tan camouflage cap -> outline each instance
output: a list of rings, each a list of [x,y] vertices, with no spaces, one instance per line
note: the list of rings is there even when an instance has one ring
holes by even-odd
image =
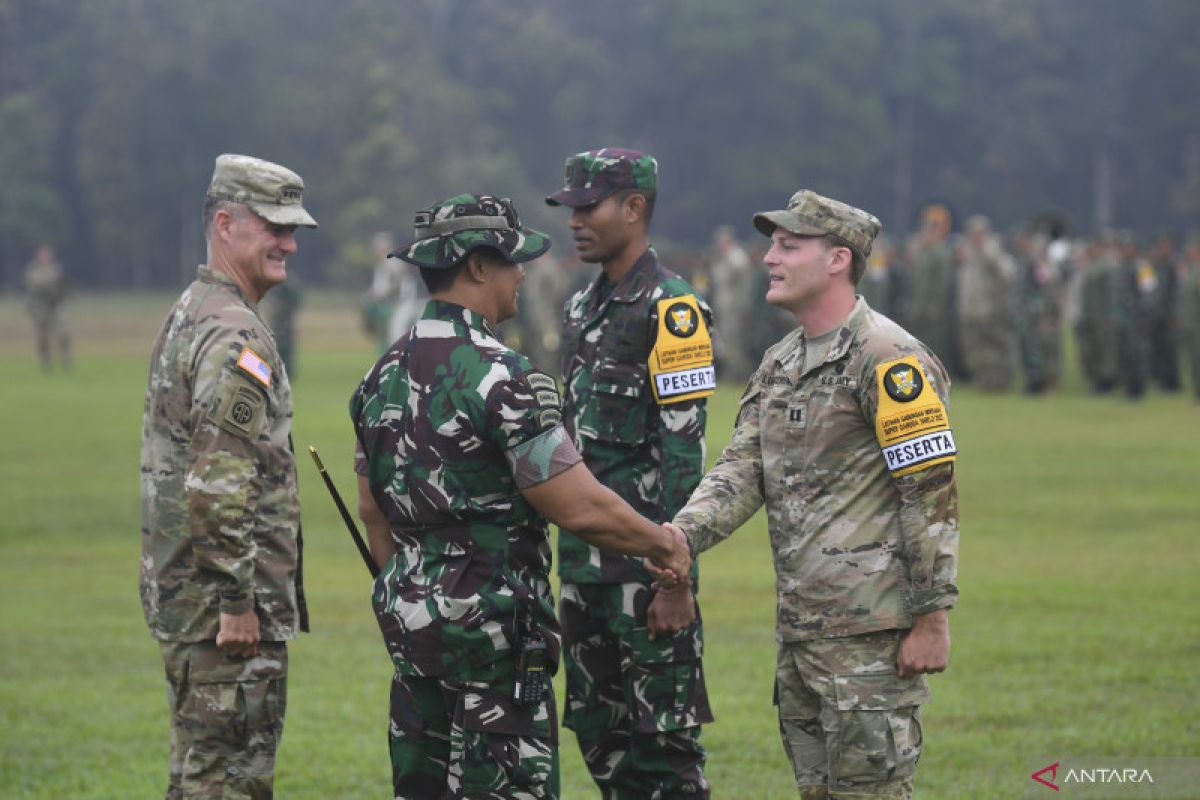
[[[769,238],[777,227],[800,236],[821,236],[832,234],[840,237],[849,243],[865,257],[870,254],[874,238],[881,230],[881,223],[875,216],[840,201],[825,197],[810,190],[801,190],[792,196],[785,210],[761,212],[754,215],[753,220],[756,229]]]
[[[212,180],[207,192],[208,196],[244,204],[272,224],[301,226],[316,228],[318,223],[301,205],[304,183],[300,176],[283,166],[257,158],[233,154],[223,154],[217,157]]]

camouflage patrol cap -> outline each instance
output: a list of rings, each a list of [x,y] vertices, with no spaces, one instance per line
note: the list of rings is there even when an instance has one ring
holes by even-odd
[[[754,215],[753,220],[756,229],[764,235],[770,237],[778,226],[799,236],[821,236],[832,234],[840,237],[858,250],[864,258],[870,254],[874,238],[881,230],[881,223],[875,216],[840,201],[825,197],[810,190],[801,190],[792,196],[786,210],[762,212]]]
[[[207,196],[243,204],[272,224],[301,226],[316,228],[318,223],[301,205],[304,183],[300,176],[281,165],[245,155],[223,154],[217,157]]]
[[[414,240],[389,254],[419,267],[434,269],[443,269],[456,266],[472,251],[480,247],[492,247],[510,262],[523,262],[536,258],[548,250],[551,243],[547,235],[522,225],[511,200],[483,194],[460,194],[442,201],[416,213],[414,220]]]
[[[621,148],[602,148],[573,155],[566,160],[565,169],[564,188],[546,197],[546,204],[553,206],[584,207],[598,202],[618,191],[625,189],[655,190],[657,181],[657,162],[652,156],[640,151]]]

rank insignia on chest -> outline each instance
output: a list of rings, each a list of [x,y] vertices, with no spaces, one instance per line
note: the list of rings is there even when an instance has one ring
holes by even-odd
[[[916,356],[908,356],[876,366],[876,380],[878,388],[878,408],[876,418],[876,435],[889,470],[893,476],[901,476],[939,464],[955,460],[957,449],[943,402],[926,379]]]
[[[658,325],[654,347],[650,354],[648,363],[655,399],[660,405],[705,397],[714,393],[716,386],[711,337],[695,296],[687,295],[660,300],[657,304]]]

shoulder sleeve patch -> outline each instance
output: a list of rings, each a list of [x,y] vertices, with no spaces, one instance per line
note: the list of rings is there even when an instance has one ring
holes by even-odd
[[[876,416],[876,434],[889,471],[896,477],[954,460],[957,450],[944,404],[927,379],[915,355],[886,362],[875,367],[878,392],[878,408]]]
[[[263,431],[266,418],[268,401],[262,391],[237,374],[233,374],[222,381],[217,390],[218,401],[213,414],[213,420],[220,428],[241,439],[252,442],[258,438]]]
[[[237,366],[266,387],[270,387],[272,378],[272,370],[268,364],[250,348],[246,347],[242,351],[237,361]]]
[[[715,392],[716,384],[712,344],[707,322],[694,295],[684,295],[659,300],[656,307],[658,323],[657,334],[654,347],[650,354],[648,364],[656,401],[661,405],[710,396]]]

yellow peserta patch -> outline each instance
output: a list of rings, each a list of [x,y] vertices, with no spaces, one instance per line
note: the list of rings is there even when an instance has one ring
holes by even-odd
[[[878,409],[876,417],[876,434],[889,470],[896,477],[955,460],[957,451],[944,404],[927,380],[916,356],[909,356],[876,366],[876,380],[878,391]]]
[[[691,295],[662,299],[657,303],[658,325],[655,345],[650,355],[648,364],[656,401],[661,405],[709,396],[714,393],[716,386],[711,337],[696,298]]]

